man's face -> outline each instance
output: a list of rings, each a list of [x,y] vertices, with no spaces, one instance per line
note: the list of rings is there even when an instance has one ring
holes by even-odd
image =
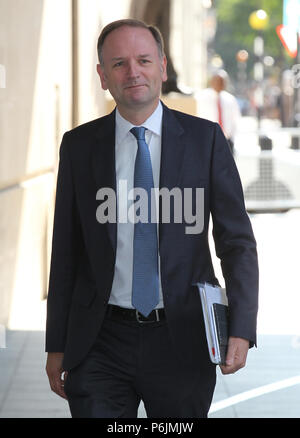
[[[146,29],[137,27],[122,26],[109,34],[106,38],[103,45],[103,66],[97,65],[97,70],[100,77],[102,87],[105,91],[108,89],[114,98],[119,108],[126,112],[131,110],[152,107],[158,102],[160,94],[162,82],[167,79],[166,68],[166,57],[162,59],[159,55],[157,45],[150,31]]]

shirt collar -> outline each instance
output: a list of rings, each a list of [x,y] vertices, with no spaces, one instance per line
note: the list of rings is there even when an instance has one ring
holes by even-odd
[[[156,135],[161,136],[162,122],[162,116],[163,110],[161,102],[159,101],[158,105],[155,110],[145,122],[141,126],[145,127]],[[129,132],[135,125],[123,118],[119,112],[118,108],[116,108],[116,142],[121,143],[125,138]]]

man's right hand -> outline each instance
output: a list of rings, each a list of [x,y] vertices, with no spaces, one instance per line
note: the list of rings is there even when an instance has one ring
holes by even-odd
[[[64,382],[68,373],[63,371],[62,365],[64,353],[48,353],[47,361],[46,366],[46,370],[48,377],[51,389],[58,395],[65,399],[68,399],[64,391]],[[62,377],[63,374],[63,379]]]

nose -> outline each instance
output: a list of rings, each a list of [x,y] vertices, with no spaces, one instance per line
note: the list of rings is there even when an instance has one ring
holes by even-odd
[[[128,65],[127,74],[130,79],[134,79],[139,77],[140,73],[139,71],[139,67],[138,63],[134,60],[132,60],[128,62]]]

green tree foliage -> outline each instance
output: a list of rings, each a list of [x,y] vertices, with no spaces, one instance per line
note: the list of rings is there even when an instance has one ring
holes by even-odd
[[[269,22],[268,26],[262,33],[265,43],[265,54],[273,57],[277,64],[289,63],[290,59],[285,54],[282,44],[277,35],[276,30],[277,25],[282,24],[283,6],[283,0],[216,0],[213,2],[217,15],[217,30],[213,47],[214,51],[221,56],[224,62],[224,66],[232,77],[236,78],[236,53],[243,48],[249,52],[248,72],[252,67],[255,60],[253,52],[254,37],[258,35],[258,31],[253,30],[249,24],[249,17],[252,12],[261,9],[265,10],[269,17]]]

